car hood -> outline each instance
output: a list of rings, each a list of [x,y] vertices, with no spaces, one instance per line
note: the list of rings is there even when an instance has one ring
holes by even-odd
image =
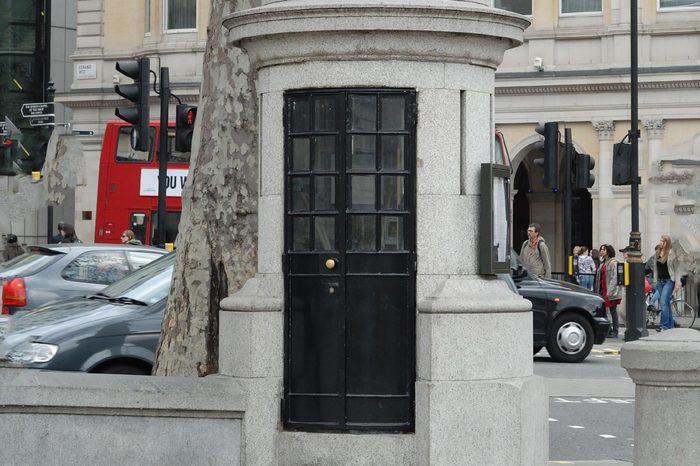
[[[12,318],[8,324],[4,337],[0,344],[0,357],[4,356],[7,351],[28,340],[50,343],[56,342],[76,332],[84,333],[86,327],[95,327],[112,328],[114,332],[123,331],[128,329],[127,325],[109,326],[105,325],[116,318],[123,322],[126,313],[131,313],[146,309],[142,306],[109,303],[104,301],[80,297],[45,306],[26,314]]]

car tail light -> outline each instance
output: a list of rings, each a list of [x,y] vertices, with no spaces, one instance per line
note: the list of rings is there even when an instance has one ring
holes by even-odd
[[[26,293],[25,284],[23,278],[15,278],[3,282],[2,291],[2,302],[3,308],[2,313],[6,315],[6,307],[22,307],[26,306]]]

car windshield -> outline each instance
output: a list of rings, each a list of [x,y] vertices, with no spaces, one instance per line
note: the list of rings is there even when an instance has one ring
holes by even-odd
[[[170,284],[175,258],[175,254],[168,254],[136,271],[102,290],[98,295],[113,298],[128,298],[148,304],[155,303],[168,296],[170,288]]]
[[[41,270],[60,258],[63,254],[55,251],[40,249],[22,254],[6,262],[0,264],[0,277],[19,276],[28,276]]]

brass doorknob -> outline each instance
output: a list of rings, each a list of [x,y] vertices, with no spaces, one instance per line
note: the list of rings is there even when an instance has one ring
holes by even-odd
[[[326,268],[330,270],[334,269],[336,265],[336,261],[333,259],[327,259],[325,263]]]

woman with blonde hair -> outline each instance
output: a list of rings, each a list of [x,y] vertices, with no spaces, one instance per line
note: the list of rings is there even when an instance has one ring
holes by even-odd
[[[657,331],[662,331],[670,329],[674,327],[674,323],[671,308],[671,304],[672,294],[676,291],[680,290],[682,272],[678,258],[672,247],[672,241],[669,235],[662,235],[659,245],[660,246],[655,255],[655,259],[652,263],[653,276],[656,281],[657,290],[660,294],[661,310],[661,316],[660,325]]]

